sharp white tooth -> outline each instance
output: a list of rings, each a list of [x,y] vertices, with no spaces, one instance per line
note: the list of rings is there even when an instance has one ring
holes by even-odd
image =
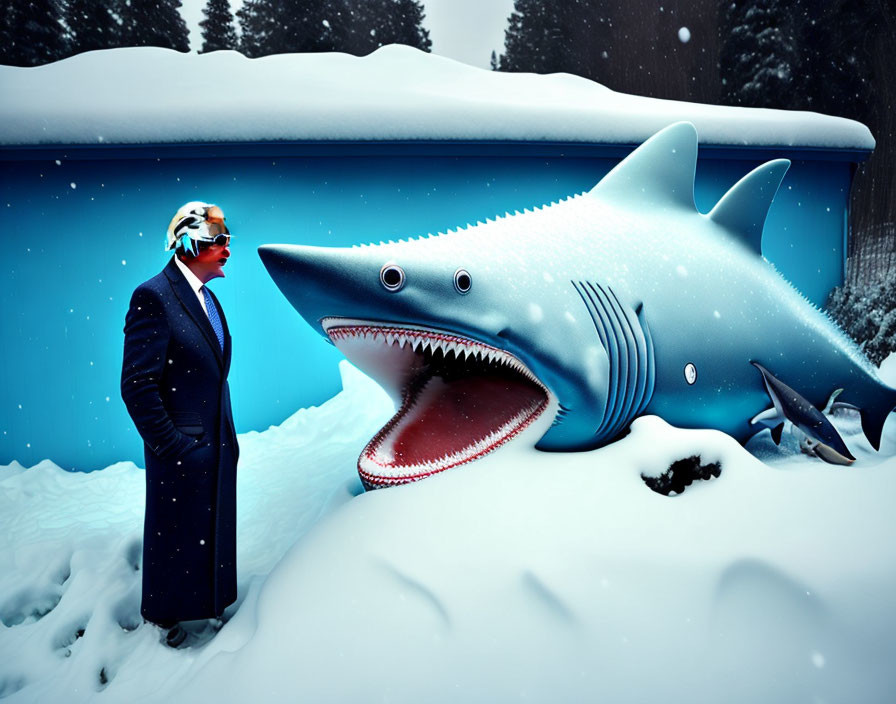
[[[400,348],[404,349],[404,347],[407,342],[407,338],[402,334],[401,333],[398,337],[398,341]]]

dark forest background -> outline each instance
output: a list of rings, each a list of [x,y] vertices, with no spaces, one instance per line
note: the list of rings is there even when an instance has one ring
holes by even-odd
[[[505,43],[490,55],[493,70],[546,73],[567,72],[589,78],[620,92],[692,102],[813,111],[855,119],[869,126],[878,143],[873,156],[858,169],[852,194],[847,285],[833,293],[827,308],[877,362],[896,347],[896,74],[896,0],[516,0],[505,31]],[[384,44],[401,43],[429,52],[432,43],[423,25],[424,9],[420,0],[247,0],[238,12],[232,14],[228,0],[207,0],[201,25],[202,52],[233,48],[251,57],[280,53],[338,51],[364,56]],[[93,49],[149,45],[189,52],[188,29],[180,14],[181,0],[13,0],[0,9],[0,65],[35,66]]]

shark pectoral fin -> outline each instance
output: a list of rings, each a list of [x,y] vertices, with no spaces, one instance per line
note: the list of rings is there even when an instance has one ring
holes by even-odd
[[[881,438],[884,425],[889,414],[893,410],[888,400],[887,404],[875,407],[875,406],[860,409],[861,424],[864,433],[869,442],[876,451],[880,451]]]
[[[846,460],[855,461],[842,438],[827,418],[812,404],[796,391],[779,380],[760,364],[754,361],[750,363],[761,372],[767,390],[776,410],[802,432],[817,443],[822,445]]]
[[[780,442],[786,419],[780,415],[777,408],[772,407],[756,415],[750,422],[751,425],[760,425],[770,430],[772,438],[777,446]]]
[[[875,450],[879,451],[883,427],[890,413],[896,409],[896,389],[890,387],[878,380],[874,389],[857,395],[857,390],[850,388],[845,395],[849,395],[851,399],[847,402],[835,400],[834,408],[843,407],[857,409],[860,413],[862,429],[869,442]]]

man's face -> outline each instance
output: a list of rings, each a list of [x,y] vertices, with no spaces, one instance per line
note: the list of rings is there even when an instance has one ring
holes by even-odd
[[[222,270],[230,255],[229,243],[224,245],[201,246],[197,256],[185,260],[186,264],[201,282],[206,283],[214,278],[226,276]]]

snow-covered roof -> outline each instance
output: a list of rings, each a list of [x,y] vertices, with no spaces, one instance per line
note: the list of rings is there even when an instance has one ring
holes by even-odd
[[[696,125],[702,144],[871,150],[875,142],[868,128],[855,121],[806,112],[716,106],[648,98],[618,93],[587,79],[565,74],[540,75],[493,72],[394,44],[363,58],[342,54],[289,54],[250,59],[231,51],[199,55],[154,48],[124,48],[84,53],[46,66],[32,68],[0,67],[0,145],[199,143],[325,140],[395,140],[530,141],[637,144],[671,122],[688,119]]]

